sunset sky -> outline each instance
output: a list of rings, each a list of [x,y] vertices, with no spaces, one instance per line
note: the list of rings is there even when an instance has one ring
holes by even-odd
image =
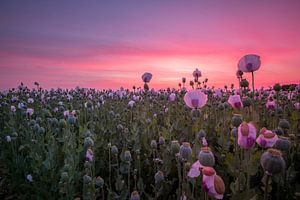
[[[122,86],[130,88],[134,85],[142,86],[141,76],[145,71],[150,72],[154,75],[149,87],[157,88],[176,87],[183,76],[190,80],[194,69],[198,68],[202,71],[203,77],[209,79],[208,85],[220,87],[233,83],[237,85],[236,73],[238,60],[245,54],[253,53],[261,56],[262,65],[259,71],[255,72],[257,86],[269,86],[277,82],[284,83],[300,83],[300,0],[294,0],[242,1],[238,0],[176,1],[111,0],[95,1],[37,1],[28,0],[24,1],[9,0],[0,2],[0,89],[15,87],[22,81],[32,88],[35,80],[45,88],[59,87],[68,88],[76,86],[98,88],[118,88]],[[250,73],[245,76],[250,80]]]

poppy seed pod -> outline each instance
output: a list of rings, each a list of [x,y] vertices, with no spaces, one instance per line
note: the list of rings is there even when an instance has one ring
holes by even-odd
[[[118,150],[117,146],[113,145],[111,148],[111,152],[113,155],[117,155],[118,154]]]
[[[154,177],[155,179],[155,184],[157,184],[161,183],[164,179],[164,173],[162,171],[158,171],[155,175]]]
[[[197,136],[199,140],[203,140],[201,139],[206,136],[206,134],[204,130],[202,129],[198,132]]]
[[[266,152],[262,154],[260,162],[263,169],[270,175],[274,175],[283,172],[285,168],[285,162],[283,158],[282,159],[282,154],[280,150],[269,148]]]
[[[103,188],[104,184],[104,182],[103,177],[102,179],[99,175],[96,179],[95,184],[97,188]]]
[[[151,141],[150,145],[152,149],[157,149],[157,144],[156,140],[151,140]]]
[[[278,136],[279,134],[279,136],[284,134],[284,130],[283,132],[282,128],[279,127],[273,130],[273,132],[275,132]]]
[[[130,151],[126,150],[124,154],[124,161],[129,162],[133,159],[132,158]]]
[[[133,191],[131,194],[130,200],[140,200],[140,196],[138,192],[139,191]]]
[[[235,137],[238,135],[238,130],[235,126],[233,129],[232,127],[231,134],[234,138]]]
[[[165,140],[164,137],[160,136],[159,139],[158,145],[159,144],[160,145],[164,145],[165,144]]]
[[[290,140],[286,137],[279,137],[279,138],[276,142],[274,146],[274,148],[281,150],[281,151],[285,152],[289,151],[290,147],[291,149],[291,144]]]
[[[251,106],[252,102],[251,98],[249,97],[245,97],[247,98],[243,98],[242,102],[244,107],[248,107]]]
[[[180,146],[180,150],[179,152],[182,158],[186,160],[189,160],[191,158],[192,150],[190,146],[190,143],[188,142],[182,142],[184,143]]]
[[[87,147],[85,148],[90,147],[94,146],[94,142],[92,138],[90,137],[86,137],[84,140],[84,147]]]
[[[242,122],[243,120],[242,119],[242,115],[238,114],[234,114],[232,118],[231,122],[234,127],[238,127]]]
[[[281,119],[279,123],[279,127],[283,129],[289,129],[290,127],[290,123],[285,119]]]
[[[171,150],[172,154],[177,154],[179,152],[180,148],[179,142],[176,140],[175,140],[171,142]]]
[[[62,172],[61,175],[61,180],[62,182],[66,182],[68,180],[69,176],[67,172]]]
[[[83,183],[86,184],[90,184],[92,182],[92,178],[88,175],[84,175],[83,178]]]
[[[202,147],[201,150],[198,155],[198,159],[201,165],[206,166],[213,167],[215,163],[215,159],[213,153],[212,153],[210,148],[208,147]]]
[[[244,88],[249,87],[249,83],[246,79],[242,79],[240,82],[240,86]]]

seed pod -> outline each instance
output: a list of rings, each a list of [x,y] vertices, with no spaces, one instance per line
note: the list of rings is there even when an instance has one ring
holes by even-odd
[[[165,144],[165,140],[164,137],[160,136],[159,139],[158,145],[159,144],[160,145],[164,145]]]
[[[171,142],[171,151],[173,155],[177,154],[179,152],[180,148],[179,142],[176,140],[175,140]]]
[[[124,154],[124,161],[129,162],[133,159],[132,158],[130,151],[126,150]]]
[[[157,144],[156,140],[151,140],[151,144],[150,145],[152,149],[157,149]]]
[[[279,138],[276,142],[274,147],[277,149],[278,149],[284,152],[288,152],[291,147],[291,143],[287,137],[282,137],[284,136],[280,137]]]
[[[131,194],[130,200],[140,200],[140,196],[138,192],[139,191],[133,191]]]
[[[271,175],[274,175],[283,172],[285,168],[285,162],[283,158],[282,159],[282,154],[280,150],[270,148],[261,156],[261,160],[260,161],[262,166],[265,171]]]
[[[118,150],[117,146],[113,145],[111,148],[111,152],[113,155],[117,155],[118,154]]]
[[[206,166],[213,167],[215,163],[215,159],[213,153],[212,153],[210,148],[208,147],[202,147],[201,150],[198,155],[198,159],[201,165]]]
[[[103,188],[104,184],[104,182],[103,177],[102,179],[99,175],[96,179],[95,184],[96,188]]]
[[[162,171],[158,171],[155,175],[154,177],[155,179],[155,184],[157,184],[161,183],[164,179],[164,173]]]
[[[234,116],[232,118],[231,122],[234,127],[238,127],[242,122],[242,116],[239,114],[234,114]]]
[[[182,158],[186,160],[189,160],[191,158],[192,150],[190,146],[190,143],[188,142],[183,142],[183,143],[180,148],[180,151],[179,152]]]

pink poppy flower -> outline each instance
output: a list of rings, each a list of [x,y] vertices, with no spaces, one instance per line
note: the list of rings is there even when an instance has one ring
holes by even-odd
[[[14,112],[12,113],[16,112],[16,107],[15,106],[11,106],[11,112]]]
[[[238,69],[242,71],[243,72],[251,72],[255,71],[259,69],[261,64],[260,57],[260,56],[252,54],[248,54],[241,58],[238,63]]]
[[[202,92],[199,90],[191,90],[187,92],[184,97],[184,100],[187,106],[191,108],[199,108],[203,107],[206,103],[208,99],[206,94]]]
[[[228,102],[233,108],[238,109],[242,108],[243,106],[240,96],[241,95],[232,95],[230,96],[229,97]]]
[[[202,171],[203,174],[202,185],[203,190],[208,193],[208,195],[216,199],[223,199],[224,194],[225,190],[225,186],[224,182],[220,176],[216,175],[216,174],[215,170],[211,167],[204,167]]]
[[[277,106],[276,102],[274,101],[268,100],[266,104],[266,108],[269,109],[270,109],[274,110]]]
[[[145,72],[142,76],[142,78],[143,82],[147,83],[151,81],[150,80],[152,79],[152,74],[148,72]]]
[[[267,128],[262,128],[260,132],[260,134],[257,138],[256,140],[257,144],[263,148],[268,148],[273,147],[278,139],[278,136],[270,130],[265,129]]]
[[[238,144],[241,148],[246,149],[248,149],[254,146],[256,137],[256,130],[255,126],[251,123],[249,123],[243,122],[243,124],[242,122],[238,128]]]
[[[87,161],[88,161],[92,162],[93,160],[93,153],[92,149],[88,148],[90,149],[87,149],[86,153],[86,157],[85,155]]]
[[[191,178],[195,178],[199,176],[200,174],[200,169],[204,168],[203,167],[200,163],[198,159],[195,163],[193,163],[187,175],[187,176]]]

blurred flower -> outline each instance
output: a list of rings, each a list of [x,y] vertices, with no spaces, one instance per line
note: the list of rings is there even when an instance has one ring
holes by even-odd
[[[15,106],[11,106],[11,112],[15,113],[16,111],[16,107]]]
[[[204,167],[202,171],[203,174],[202,185],[203,190],[208,193],[208,195],[216,199],[223,199],[224,194],[225,190],[225,186],[224,182],[220,176],[216,175],[216,174],[215,170],[211,167]]]
[[[238,65],[238,69],[242,71],[243,72],[251,72],[255,71],[259,69],[261,64],[260,57],[260,56],[252,54],[249,54],[244,56],[239,60]]]
[[[29,182],[33,182],[33,178],[31,174],[28,174],[26,177],[26,178]]]
[[[272,101],[268,100],[266,104],[266,108],[268,109],[275,110],[277,106],[276,102],[274,101]]]
[[[260,134],[257,138],[256,141],[259,145],[260,146],[263,148],[268,148],[273,147],[278,139],[278,136],[270,130],[268,130],[264,128],[262,128],[260,132]]]
[[[294,107],[298,110],[300,110],[300,103],[298,102],[297,101],[294,105]]]
[[[87,161],[92,162],[93,160],[94,154],[91,148],[88,148],[86,152],[86,156],[85,156]]]
[[[182,79],[182,80],[183,85],[186,81],[186,78],[184,76]]]
[[[146,83],[150,82],[150,81],[152,78],[152,74],[148,72],[147,72],[143,74],[142,77],[143,82]]]
[[[30,103],[34,103],[34,99],[32,98],[28,98],[27,102]]]
[[[7,142],[11,142],[12,138],[11,140],[11,136],[8,135],[5,137]]]
[[[32,108],[27,108],[26,113],[28,116],[32,116],[34,112],[34,109]]]
[[[176,97],[176,94],[175,93],[171,93],[169,96],[169,101],[171,102],[175,101]]]
[[[199,71],[197,67],[196,69],[193,73],[193,77],[194,77],[197,82],[198,80],[198,78],[202,76],[202,74],[200,70]]]
[[[128,102],[128,106],[131,108],[135,105],[135,101],[132,100]]]
[[[200,108],[204,106],[207,102],[208,99],[206,94],[202,92],[199,90],[191,90],[187,92],[184,97],[184,100],[187,106],[191,108]]]
[[[203,137],[202,140],[202,144],[205,148],[206,145],[207,147],[208,145],[207,141],[205,137]]]
[[[230,96],[229,97],[228,102],[233,108],[238,109],[242,108],[243,106],[240,96],[241,95],[232,95]]]
[[[199,161],[198,159],[196,162],[191,165],[193,166],[191,166],[189,171],[187,175],[188,177],[193,178],[198,177],[200,174],[200,169],[204,168],[203,167]]]
[[[238,144],[241,148],[246,149],[248,149],[254,146],[256,137],[256,130],[255,126],[251,123],[249,123],[243,122],[238,128]]]

